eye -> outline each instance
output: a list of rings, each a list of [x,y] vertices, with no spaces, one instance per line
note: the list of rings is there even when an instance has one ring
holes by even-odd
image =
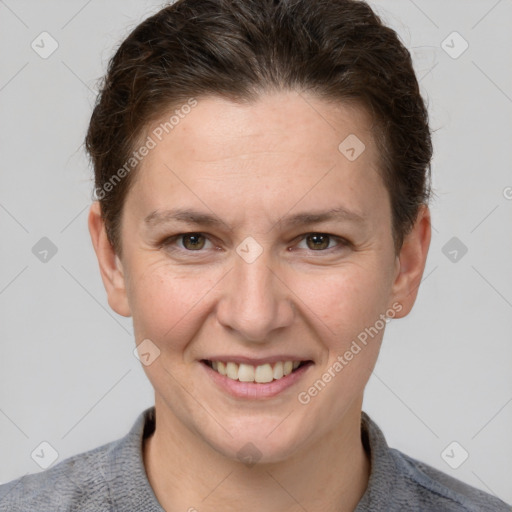
[[[325,233],[312,233],[304,235],[301,241],[306,241],[307,247],[309,249],[316,252],[322,252],[328,249],[340,249],[348,245],[349,245],[348,241],[336,236]],[[330,242],[337,241],[337,246],[330,246]]]
[[[171,250],[176,249],[171,246],[175,246],[177,241],[181,239],[183,243],[182,242],[182,247],[178,247],[177,250],[183,250],[191,252],[195,252],[200,251],[205,247],[206,241],[210,240],[201,233],[194,232],[192,233],[184,233],[175,235],[168,238],[163,241],[161,245]]]
[[[208,243],[212,244],[209,238],[202,233],[196,232],[182,233],[168,237],[161,242],[160,246],[165,248],[170,251],[195,252],[204,252],[203,249],[213,248],[213,244],[209,247],[205,246]],[[350,245],[350,242],[340,237],[326,233],[309,233],[302,236],[299,243],[306,242],[306,249],[315,252],[328,252],[340,250]]]

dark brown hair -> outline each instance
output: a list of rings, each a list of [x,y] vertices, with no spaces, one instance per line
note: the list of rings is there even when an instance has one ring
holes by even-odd
[[[178,0],[144,21],[124,40],[110,62],[91,119],[85,144],[94,165],[96,191],[109,239],[117,254],[121,254],[120,223],[123,205],[137,166],[133,155],[148,125],[176,106],[202,96],[218,95],[233,101],[253,101],[266,92],[291,90],[312,93],[325,100],[342,102],[355,101],[368,111],[374,122],[373,132],[381,157],[381,173],[391,201],[393,233],[397,252],[414,222],[421,204],[427,204],[430,196],[430,164],[432,149],[427,110],[421,96],[409,53],[393,30],[385,25],[365,2],[358,0]],[[134,171],[125,164],[131,159]]]

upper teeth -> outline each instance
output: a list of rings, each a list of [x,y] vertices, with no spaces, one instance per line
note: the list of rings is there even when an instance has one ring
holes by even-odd
[[[231,379],[246,382],[268,383],[275,379],[279,379],[289,374],[300,365],[300,361],[292,361],[276,362],[273,366],[268,363],[256,366],[243,363],[239,364],[233,362],[211,361],[212,368],[222,375],[226,376]]]

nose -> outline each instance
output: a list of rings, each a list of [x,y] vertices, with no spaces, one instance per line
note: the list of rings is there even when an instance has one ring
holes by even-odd
[[[264,343],[269,341],[274,331],[292,324],[295,314],[295,308],[293,304],[293,294],[286,284],[284,276],[280,275],[278,267],[274,269],[269,266],[270,260],[266,257],[265,251],[254,261],[250,264],[240,257],[235,257],[234,268],[228,274],[217,309],[217,317],[220,324],[229,329],[234,331],[245,341]]]

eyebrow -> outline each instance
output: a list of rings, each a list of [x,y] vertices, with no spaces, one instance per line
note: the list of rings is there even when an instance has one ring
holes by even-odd
[[[154,227],[161,224],[166,224],[174,221],[202,226],[215,227],[226,226],[228,225],[215,215],[202,212],[187,208],[177,208],[161,211],[157,209],[144,218],[144,223],[150,227]],[[366,223],[366,218],[360,214],[342,207],[338,207],[329,210],[313,212],[304,212],[286,216],[278,220],[276,224],[292,227],[303,225],[307,225],[335,220],[336,221],[347,221],[362,224]]]

